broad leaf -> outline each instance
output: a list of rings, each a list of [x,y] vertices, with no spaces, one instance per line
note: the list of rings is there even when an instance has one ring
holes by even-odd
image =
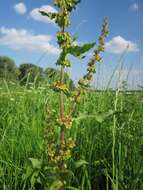
[[[55,19],[57,15],[57,13],[55,12],[51,12],[39,11],[40,12],[42,16],[46,16],[50,18],[51,19]]]
[[[103,113],[99,113],[95,115],[96,121],[99,121],[97,122],[101,123],[105,120],[110,116],[114,115],[115,113],[116,112],[112,110],[108,110],[110,111]]]
[[[40,162],[42,161],[34,158],[29,158],[29,159],[31,162],[33,168],[36,169],[41,169],[42,162]]]
[[[48,190],[59,190],[63,185],[62,181],[58,180],[55,180],[50,187],[50,189]]]
[[[42,11],[38,11],[40,12],[42,16],[45,16],[49,17],[49,16],[48,12]]]
[[[94,47],[95,43],[86,43],[88,44],[84,44],[83,46],[74,46],[67,48],[66,52],[68,53],[66,54],[70,54],[76,57],[80,58],[84,58],[83,54],[84,54],[92,48]]]
[[[89,164],[88,163],[88,162],[84,160],[80,160],[76,162],[75,165],[76,169]]]
[[[78,122],[83,119],[94,119],[98,122],[100,123],[104,122],[107,118],[114,115],[115,114],[120,113],[122,112],[118,112],[113,110],[109,110],[108,112],[102,113],[96,113],[92,115],[86,115],[82,114],[77,118],[74,119],[74,121]]]

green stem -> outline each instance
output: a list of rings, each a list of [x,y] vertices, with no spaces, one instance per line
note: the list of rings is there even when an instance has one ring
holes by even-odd
[[[112,136],[112,174],[113,182],[112,187],[113,185],[113,190],[115,189],[115,176],[116,178],[115,174],[116,172],[115,163],[115,153],[116,139],[116,134],[117,120],[116,115],[114,115],[113,117],[113,121]],[[119,87],[117,91],[116,90],[114,105],[114,109],[116,113],[117,110],[118,98],[120,90],[119,91]]]

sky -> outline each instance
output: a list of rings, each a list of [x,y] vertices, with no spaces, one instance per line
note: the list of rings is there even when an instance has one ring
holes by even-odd
[[[128,80],[128,84],[129,88],[138,88],[139,85],[143,85],[143,9],[143,1],[141,0],[82,0],[75,11],[71,14],[71,26],[68,30],[73,35],[78,35],[78,42],[82,43],[91,42],[98,42],[98,38],[100,34],[103,18],[108,15],[109,21],[109,34],[106,40],[106,51],[102,54],[103,62],[97,65],[97,73],[92,83],[95,87],[104,88],[108,85],[115,88],[124,80]],[[48,67],[55,67],[56,60],[58,59],[59,51],[55,36],[59,29],[56,25],[47,18],[43,17],[38,13],[39,9],[45,10],[51,12],[57,11],[53,4],[53,0],[25,0],[21,1],[17,0],[0,0],[0,56],[9,56],[19,65],[23,63],[33,63],[45,68]],[[76,82],[86,72],[86,66],[91,56],[91,52],[87,52],[85,60],[79,60],[72,57],[71,58],[73,68],[67,71]],[[112,77],[111,83],[110,85],[110,80]]]

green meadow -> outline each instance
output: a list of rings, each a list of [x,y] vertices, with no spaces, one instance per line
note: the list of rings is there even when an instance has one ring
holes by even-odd
[[[141,2],[133,1],[124,3],[120,1],[115,3],[96,1],[97,6],[93,2],[82,1],[81,12],[78,7],[82,0],[54,0],[52,5],[42,5],[37,2],[23,2],[7,6],[7,0],[2,5],[7,14],[3,11],[0,16],[5,17],[5,23],[0,26],[0,44],[2,48],[0,59],[0,190],[143,190],[143,88],[142,81],[143,71],[141,66],[143,55],[141,49],[142,33],[137,31],[138,26],[141,31],[141,24],[134,19],[141,20]],[[43,27],[40,22],[47,24],[47,28]],[[100,17],[104,17],[102,24]],[[8,25],[14,28],[6,28]],[[51,66],[52,61],[56,64]],[[103,16],[104,12],[108,16]],[[82,65],[78,67],[80,61]],[[120,35],[127,37],[126,39]]]
[[[92,190],[108,190],[112,188],[115,190],[143,190],[143,185],[142,181],[143,177],[143,166],[142,162],[143,150],[143,93],[138,91],[136,92],[116,91],[103,91],[99,92],[93,91],[95,92],[89,92],[83,97],[79,106],[75,111],[74,116],[76,118],[71,131],[65,135],[70,136],[75,140],[76,145],[73,150],[72,156],[68,162],[68,167],[72,173],[70,179],[67,183],[67,187],[74,187],[70,189]],[[5,82],[0,90],[0,189],[4,190],[43,189],[39,176],[42,176],[42,172],[37,174],[38,168],[33,162],[42,158],[43,148],[44,126],[44,119],[45,105],[50,105],[52,108],[54,113],[58,113],[58,95],[46,86],[36,88],[32,87],[28,88],[21,87],[14,83],[7,83]],[[55,137],[58,132],[58,128],[55,128]],[[68,107],[68,101],[66,103]]]

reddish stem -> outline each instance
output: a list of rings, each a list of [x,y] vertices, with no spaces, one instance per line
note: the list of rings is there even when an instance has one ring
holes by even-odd
[[[60,120],[62,121],[64,118],[64,94],[61,90],[60,97]],[[61,149],[63,149],[63,145],[65,144],[64,132],[64,128],[62,127],[61,126],[60,137],[60,143]],[[61,76],[60,81],[62,85],[64,82],[64,68],[65,67],[61,66]],[[62,171],[64,168],[64,163],[62,160],[59,167]],[[61,189],[59,190],[61,190],[65,189],[63,188]]]

